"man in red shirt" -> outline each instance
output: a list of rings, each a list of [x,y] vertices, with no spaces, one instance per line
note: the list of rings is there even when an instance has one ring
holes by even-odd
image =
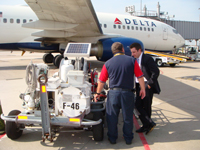
[[[104,85],[108,78],[109,78],[109,87],[110,89],[107,95],[106,111],[106,115],[108,128],[108,140],[109,140],[111,144],[115,144],[118,137],[118,131],[117,127],[118,121],[118,116],[121,108],[122,110],[123,118],[124,122],[123,129],[123,136],[126,142],[126,144],[130,144],[132,143],[133,135],[133,119],[134,97],[133,88],[134,78],[134,74],[138,79],[139,83],[141,87],[140,94],[141,98],[144,98],[146,94],[145,91],[145,86],[143,76],[143,74],[137,62],[133,57],[128,56],[124,54],[124,49],[122,44],[118,42],[114,42],[111,48],[114,56],[115,57],[113,57],[107,61],[106,62],[103,66],[99,79],[97,90],[97,94],[95,94],[95,102],[97,102],[97,98],[100,93],[102,90]]]

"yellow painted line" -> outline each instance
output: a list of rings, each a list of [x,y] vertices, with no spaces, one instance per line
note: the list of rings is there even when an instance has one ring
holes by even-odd
[[[193,78],[185,78],[188,80],[193,80]]]

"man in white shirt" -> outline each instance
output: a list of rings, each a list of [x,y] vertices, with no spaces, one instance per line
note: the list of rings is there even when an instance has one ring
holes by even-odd
[[[136,99],[135,106],[137,110],[139,113],[138,115],[143,125],[140,129],[139,129],[135,131],[139,133],[146,132],[146,134],[150,133],[154,128],[156,125],[151,118],[151,114],[152,112],[151,108],[153,95],[155,93],[159,94],[160,92],[160,88],[157,79],[159,75],[160,72],[156,64],[151,56],[144,54],[140,44],[136,43],[134,43],[130,45],[130,48],[132,56],[136,58],[141,69],[144,75],[145,86],[146,96],[144,99],[141,99],[140,95],[139,97],[139,93],[140,87],[136,78]]]

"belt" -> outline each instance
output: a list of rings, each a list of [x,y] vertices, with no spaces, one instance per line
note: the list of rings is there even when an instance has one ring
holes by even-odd
[[[133,92],[134,90],[133,89],[129,89],[119,88],[110,88],[110,90],[114,90],[123,91],[129,91]]]

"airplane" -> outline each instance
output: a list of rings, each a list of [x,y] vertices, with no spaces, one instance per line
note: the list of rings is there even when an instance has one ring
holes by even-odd
[[[45,53],[42,60],[46,63],[54,63],[55,67],[59,67],[60,62],[63,57],[64,50],[69,42],[82,43],[92,43],[92,46],[90,56],[96,56],[97,60],[101,61],[105,61],[112,57],[111,46],[114,42],[121,42],[124,47],[126,55],[131,55],[129,47],[132,43],[137,42],[141,44],[143,49],[157,51],[171,51],[184,45],[185,41],[183,37],[172,27],[162,22],[152,19],[127,15],[100,13],[96,13],[90,0],[51,0],[47,1],[39,0],[24,0],[30,6],[0,6],[0,50],[22,51],[22,55],[27,51]],[[53,56],[53,53],[60,53],[60,55]]]

